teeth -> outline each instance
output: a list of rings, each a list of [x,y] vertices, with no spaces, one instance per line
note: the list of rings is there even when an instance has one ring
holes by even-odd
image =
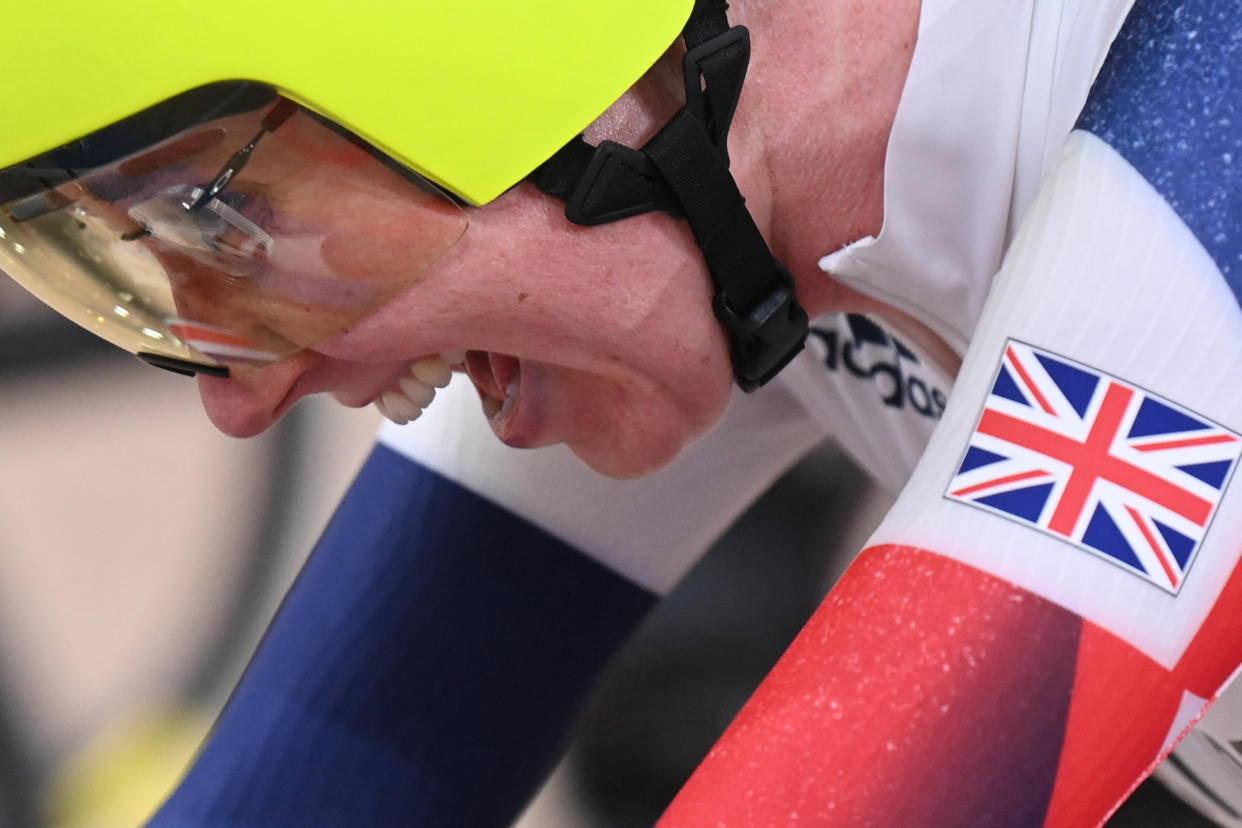
[[[452,370],[449,362],[443,356],[434,356],[418,360],[412,367],[412,375],[431,387],[442,388],[448,385],[452,377]]]
[[[398,388],[385,392],[374,404],[383,416],[399,426],[417,419],[434,400],[436,389],[447,386],[452,376],[452,366],[464,362],[465,352],[450,352],[444,354],[422,358],[412,365],[408,374],[397,381]]]
[[[420,416],[425,406],[420,406],[401,394],[391,391],[384,394],[379,401],[379,409],[395,422],[400,425],[404,425]]]
[[[408,421],[393,416],[392,414],[385,405],[382,398],[381,398],[374,401],[375,408],[387,419],[398,425],[405,425]]]
[[[435,396],[435,389],[415,376],[409,376],[401,378],[398,384],[402,392],[412,403],[420,408],[425,408],[432,402]]]

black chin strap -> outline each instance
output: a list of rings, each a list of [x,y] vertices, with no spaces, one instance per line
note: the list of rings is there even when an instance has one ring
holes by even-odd
[[[751,216],[729,168],[727,136],[739,98],[750,55],[749,34],[745,28],[728,26],[725,0],[699,0],[683,33],[688,52],[683,61],[687,103],[641,150],[606,141],[595,148],[578,135],[529,177],[538,188],[567,202],[566,215],[574,223],[593,226],[657,210],[688,221],[707,264],[714,288],[713,311],[728,335],[735,378],[742,390],[753,391],[775,376],[803,347],[808,327],[807,315],[796,299],[792,276],[773,256]]]

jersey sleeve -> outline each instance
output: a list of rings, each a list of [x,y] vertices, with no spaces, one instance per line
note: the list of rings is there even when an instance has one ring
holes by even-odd
[[[1004,260],[943,418],[910,482],[861,555],[669,808],[661,826],[796,825],[1042,826],[1064,828],[1100,825],[1218,696],[1242,663],[1242,492],[1235,478],[1242,447],[1242,326],[1237,269],[1242,265],[1242,191],[1233,160],[1241,145],[1234,107],[1242,91],[1242,11],[1235,3],[1138,3],[1114,47],[1078,128],[1071,136]]]
[[[379,445],[366,463],[299,576],[187,776],[149,824],[156,826],[295,825],[508,825],[555,762],[574,713],[611,653],[655,600],[652,594],[453,482]]]

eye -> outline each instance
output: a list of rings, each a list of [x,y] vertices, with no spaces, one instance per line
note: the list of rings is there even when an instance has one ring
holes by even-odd
[[[220,144],[225,138],[227,133],[223,128],[215,127],[174,140],[150,151],[130,158],[120,163],[117,169],[121,177],[129,178],[141,178],[159,170],[174,167],[181,168],[191,158]]]
[[[215,200],[222,203],[269,233],[275,230],[277,214],[271,204],[256,187],[241,183],[232,185],[216,195]]]
[[[113,174],[95,176],[84,182],[86,188],[94,196],[100,200],[115,204],[131,199],[136,194],[148,189],[142,180]]]
[[[193,174],[187,170],[200,154],[220,144],[227,135],[221,127],[201,131],[166,143],[144,153],[131,157],[115,166],[98,172],[89,178],[89,187],[97,197],[115,203],[121,201],[145,198],[171,185],[183,182]]]

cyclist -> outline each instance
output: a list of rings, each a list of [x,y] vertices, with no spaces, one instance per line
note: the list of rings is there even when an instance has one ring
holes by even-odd
[[[666,815],[666,824],[1098,824],[1220,691],[1242,658],[1232,625],[1239,508],[1229,485],[1242,442],[1242,402],[1219,388],[1238,357],[1230,65],[1240,14],[1225,3],[1197,2],[819,3],[752,0],[729,11],[754,34],[753,61],[745,32],[726,23],[723,3],[549,5],[535,13],[492,4],[468,15],[415,2],[377,22],[220,5],[230,36],[196,46],[188,23],[169,12],[167,38],[139,37],[82,4],[72,49],[94,74],[78,87],[49,80],[22,94],[0,181],[0,267],[52,303],[158,366],[196,374],[209,416],[229,434],[257,433],[305,394],[328,391],[350,406],[375,402],[394,422],[378,447],[295,587],[192,772],[155,823],[495,824],[509,819],[537,781],[580,697],[624,633],[748,499],[827,432],[902,497],[873,540]],[[270,33],[297,21],[299,36],[337,46],[281,54]],[[485,414],[471,418],[448,376],[456,367],[470,376]],[[12,56],[13,67],[39,65],[46,45]],[[147,49],[146,72],[112,61]]]

